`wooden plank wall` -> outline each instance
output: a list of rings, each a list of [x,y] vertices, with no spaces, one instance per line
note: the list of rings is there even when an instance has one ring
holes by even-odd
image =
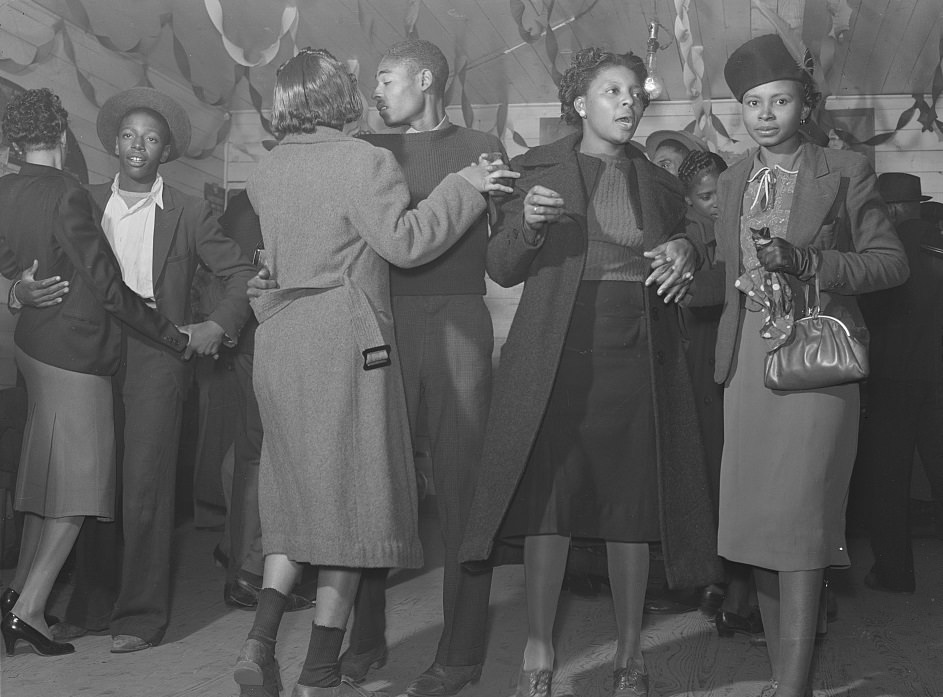
[[[80,145],[87,164],[91,184],[111,180],[117,169],[117,159],[102,147],[94,127],[99,108],[84,96],[77,81],[75,66],[66,56],[59,36],[51,56],[15,74],[0,71],[0,76],[27,89],[47,87],[59,95],[70,116],[70,125]],[[141,67],[132,60],[101,47],[99,41],[70,25],[67,30],[74,46],[77,63],[93,85],[100,103],[118,91],[137,85]],[[191,152],[212,145],[224,116],[222,111],[202,105],[188,88],[152,70],[148,73],[154,87],[170,95],[184,106],[191,118],[193,129]],[[168,182],[187,193],[202,198],[204,182],[220,184],[224,181],[224,147],[220,146],[209,158],[199,160],[184,158],[162,166],[161,173]],[[14,384],[15,378],[12,356],[13,321],[6,306],[8,284],[0,278],[0,388]],[[13,0],[8,3],[0,3],[1,10],[34,27],[52,27],[58,18],[30,0]],[[31,34],[25,31],[18,36],[4,31],[0,25],[0,57],[20,56],[23,37]]]
[[[915,119],[890,141],[873,149],[876,172],[903,171],[921,176],[924,193],[943,203],[943,144],[934,133],[922,132],[920,124]],[[257,114],[253,112],[234,113],[231,140],[227,147],[227,188],[242,188],[257,159],[264,151],[259,143],[263,135]],[[862,96],[858,97],[831,97],[828,101],[829,110],[872,109],[874,114],[874,129],[876,133],[893,130],[901,113],[914,103],[911,96]],[[690,103],[684,101],[657,102],[648,109],[638,129],[636,140],[643,144],[648,134],[661,129],[681,129],[692,120]],[[509,109],[509,127],[517,131],[530,146],[539,144],[542,118],[553,120],[559,117],[559,104],[512,105]],[[493,316],[496,354],[504,342],[520,297],[521,287],[504,289],[489,280],[487,302]],[[734,160],[754,144],[742,127],[739,104],[732,100],[718,100],[713,103],[713,111],[721,120],[736,143],[733,152],[724,155]],[[496,106],[476,106],[474,127],[486,131],[494,128]],[[506,136],[505,145],[511,157],[525,150]],[[450,118],[456,123],[464,123],[459,107],[448,107]],[[382,124],[371,122],[379,131]]]

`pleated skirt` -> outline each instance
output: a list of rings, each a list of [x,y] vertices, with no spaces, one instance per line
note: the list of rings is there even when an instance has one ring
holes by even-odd
[[[116,464],[114,415],[111,377],[74,372],[43,363],[16,348],[15,360],[26,381],[28,396],[28,416],[19,466],[14,503],[16,510],[52,517],[85,515],[111,521],[114,517]]]
[[[556,378],[536,442],[499,535],[509,542],[526,535],[557,534],[579,539],[631,542],[657,541],[660,536],[655,438],[648,334],[644,306],[644,284],[615,281],[583,281],[579,289]]]

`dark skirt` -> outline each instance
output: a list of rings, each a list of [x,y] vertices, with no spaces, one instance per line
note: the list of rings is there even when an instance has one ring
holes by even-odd
[[[512,501],[500,533],[501,538],[546,534],[624,542],[656,541],[660,538],[654,419],[651,386],[651,363],[644,305],[645,286],[641,283],[612,281],[583,281],[580,285],[549,402],[523,476]]]
[[[41,362],[15,346],[16,365],[25,378],[28,395],[28,419],[25,430],[16,483],[15,509],[49,518],[76,516],[95,516],[102,520],[113,520],[115,507],[116,465],[115,428],[111,377],[74,372]]]

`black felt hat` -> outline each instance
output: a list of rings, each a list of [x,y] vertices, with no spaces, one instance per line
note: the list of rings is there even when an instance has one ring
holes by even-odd
[[[724,67],[724,75],[727,83],[735,98],[742,102],[743,96],[749,89],[765,83],[781,80],[791,80],[802,82],[812,77],[800,65],[787,48],[779,34],[768,34],[756,37],[743,44],[732,53]]]
[[[135,87],[113,95],[102,105],[97,118],[97,133],[106,151],[111,152],[115,145],[115,141],[121,122],[125,115],[134,110],[144,108],[151,110],[161,115],[168,125],[171,133],[171,148],[168,162],[184,154],[189,146],[191,137],[191,124],[186,111],[174,100],[156,89],[145,87]]]
[[[878,190],[886,203],[907,202],[920,202],[931,200],[931,196],[922,195],[921,182],[919,177],[911,174],[899,172],[889,172],[878,175]]]

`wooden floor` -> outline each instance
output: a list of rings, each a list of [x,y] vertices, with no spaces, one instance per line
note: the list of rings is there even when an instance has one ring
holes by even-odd
[[[211,553],[219,534],[183,526],[179,531],[172,625],[162,646],[134,654],[110,655],[110,636],[87,636],[76,641],[75,655],[46,659],[27,652],[2,658],[1,697],[228,697],[238,693],[230,675],[234,659],[251,624],[252,613],[228,609],[220,599],[224,573],[213,565]],[[860,581],[872,561],[865,540],[851,541],[855,566],[832,581],[839,594],[839,616],[818,648],[814,679],[815,697],[940,697],[943,693],[943,540],[916,540],[918,592],[912,596],[879,594],[863,587]],[[764,648],[751,645],[747,638],[720,639],[699,612],[646,618],[643,640],[654,697],[693,695],[705,697],[755,697],[770,675]],[[441,568],[430,568],[422,572],[395,573],[389,593],[389,630],[390,658],[386,667],[371,674],[367,687],[399,694],[431,662],[441,626],[440,596]],[[609,597],[583,598],[563,593],[557,623],[557,667],[553,680],[553,696],[597,697],[608,694],[615,631]],[[504,567],[495,572],[488,655],[481,681],[462,693],[463,697],[505,697],[512,696],[526,634],[521,567]],[[300,670],[307,644],[311,611],[286,614],[279,635],[278,650],[287,697]],[[438,557],[434,518],[422,519],[428,557]]]

